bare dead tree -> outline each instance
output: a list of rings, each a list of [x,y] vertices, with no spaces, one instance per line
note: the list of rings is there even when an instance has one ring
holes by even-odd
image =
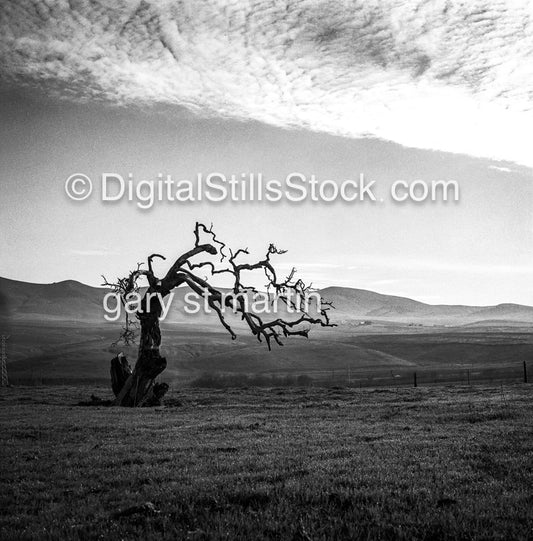
[[[139,278],[146,277],[148,285],[135,316],[140,324],[140,337],[136,364],[132,372],[123,358],[116,358],[115,369],[123,375],[113,381],[113,387],[116,391],[116,404],[126,406],[141,406],[161,397],[168,388],[154,383],[156,378],[166,367],[166,359],[160,355],[161,334],[159,321],[163,310],[161,301],[175,288],[184,284],[204,299],[210,308],[216,313],[221,324],[235,340],[237,336],[226,316],[226,309],[240,316],[254,336],[270,348],[273,341],[282,347],[282,339],[291,336],[308,336],[311,326],[332,327],[327,313],[333,305],[321,299],[313,314],[307,300],[312,288],[299,279],[295,279],[295,268],[282,280],[278,280],[278,275],[271,261],[272,256],[286,253],[271,244],[262,260],[253,263],[241,262],[243,257],[249,255],[248,249],[239,249],[234,252],[218,239],[212,228],[197,222],[194,230],[195,246],[177,258],[162,279],[156,277],[153,270],[154,258],[166,259],[161,254],[153,254],[148,257],[146,270],[140,264],[125,277],[109,283],[104,276],[104,284],[112,289],[119,297],[124,307],[131,295],[140,291]],[[247,295],[259,293],[254,287],[245,285],[242,280],[243,272],[262,271],[267,279],[266,288],[268,297],[282,302],[299,316],[291,320],[278,317],[268,321],[248,308]],[[230,275],[233,283],[232,295],[225,294],[208,281],[218,274]],[[126,321],[119,339],[128,345],[134,340],[137,322],[131,319],[126,312]],[[207,272],[210,276],[199,277],[200,271]],[[195,261],[196,255],[204,255],[203,260]]]

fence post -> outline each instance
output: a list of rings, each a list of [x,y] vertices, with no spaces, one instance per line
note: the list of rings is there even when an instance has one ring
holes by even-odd
[[[528,383],[527,367],[526,362],[527,361],[523,361],[523,369],[524,379],[524,383]]]
[[[417,374],[418,373],[414,372],[414,386],[416,389],[417,385]]]

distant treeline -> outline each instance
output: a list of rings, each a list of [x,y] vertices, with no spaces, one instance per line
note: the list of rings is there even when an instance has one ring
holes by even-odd
[[[190,386],[196,388],[220,388],[243,387],[268,387],[311,386],[314,382],[313,378],[305,374],[295,375],[251,375],[238,373],[234,374],[205,373],[190,382]]]

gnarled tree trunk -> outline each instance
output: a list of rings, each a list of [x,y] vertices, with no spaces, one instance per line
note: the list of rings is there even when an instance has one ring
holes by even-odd
[[[155,384],[155,379],[163,372],[167,365],[166,358],[160,355],[161,335],[159,324],[159,319],[162,310],[159,298],[153,293],[161,293],[160,287],[161,281],[150,286],[145,295],[141,304],[141,308],[137,314],[141,324],[141,333],[137,361],[132,372],[126,360],[126,365],[122,364],[115,372],[118,376],[113,383],[113,368],[112,375],[113,390],[116,396],[115,405],[135,407],[158,404],[168,389],[168,384]],[[115,362],[115,367],[119,363]]]

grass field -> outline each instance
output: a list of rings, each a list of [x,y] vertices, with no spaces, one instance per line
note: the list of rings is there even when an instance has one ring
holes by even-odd
[[[428,539],[533,539],[533,385],[506,385],[495,387],[445,387],[385,389],[280,389],[182,390],[169,395],[164,408],[135,410],[76,405],[93,394],[109,398],[109,389],[85,387],[1,388],[0,409],[2,461],[0,539],[9,539]]]

